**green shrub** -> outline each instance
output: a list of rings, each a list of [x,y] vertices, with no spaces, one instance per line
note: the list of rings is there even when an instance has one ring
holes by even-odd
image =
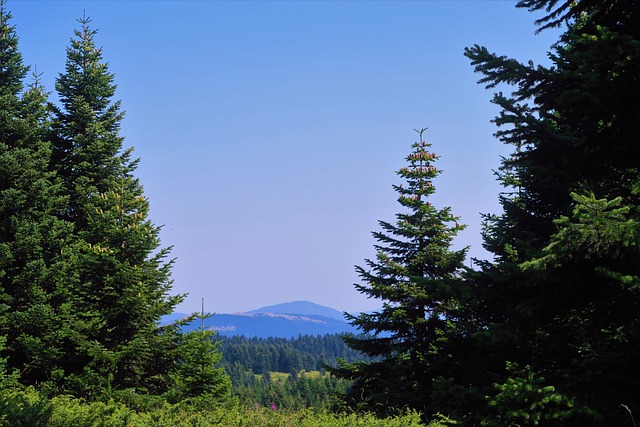
[[[311,409],[296,411],[273,410],[265,407],[244,408],[234,402],[226,405],[214,404],[207,407],[199,400],[197,407],[187,402],[176,404],[164,403],[153,409],[137,411],[122,403],[114,402],[88,402],[68,396],[59,396],[49,399],[31,387],[23,389],[5,389],[0,392],[0,413],[4,418],[0,424],[3,427],[180,427],[188,426],[195,427],[223,426],[228,427],[415,427],[422,426],[420,414],[416,412],[409,412],[403,415],[381,419],[371,414],[343,413],[337,414],[326,411],[316,412]],[[450,425],[444,417],[440,417],[428,425],[434,427]]]
[[[576,419],[582,415],[596,416],[589,408],[577,406],[574,400],[557,391],[555,387],[546,383],[544,377],[537,375],[530,366],[520,367],[514,363],[507,362],[507,371],[512,375],[502,384],[494,384],[497,394],[493,396],[487,396],[487,400],[494,413],[492,419],[486,419],[482,422],[483,426],[490,427],[508,425],[533,426],[541,425],[552,426],[561,426],[568,425],[570,419]]]

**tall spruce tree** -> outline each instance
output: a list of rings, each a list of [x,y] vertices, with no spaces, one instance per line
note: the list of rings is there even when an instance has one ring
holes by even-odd
[[[51,153],[46,95],[36,75],[32,84],[24,91],[23,81],[28,70],[23,64],[14,27],[10,25],[11,14],[5,9],[5,1],[0,1],[0,299],[2,306],[0,313],[0,333],[8,339],[2,351],[6,356],[6,369],[20,372],[23,383],[32,384],[46,382],[60,357],[58,332],[59,320],[55,307],[54,297],[61,245],[68,228],[57,216],[64,206],[64,200],[60,195],[54,174],[49,171]]]
[[[459,282],[467,249],[451,251],[452,240],[463,227],[448,207],[438,209],[427,200],[435,191],[433,181],[440,172],[433,164],[438,157],[427,149],[431,146],[422,139],[425,129],[418,131],[420,140],[412,145],[412,152],[406,157],[407,165],[396,173],[407,182],[393,187],[399,194],[398,201],[404,211],[396,215],[395,223],[379,221],[382,231],[372,233],[376,241],[376,260],[365,260],[368,268],[356,267],[363,283],[355,285],[356,289],[368,297],[380,300],[384,306],[381,311],[348,316],[349,322],[368,336],[347,338],[350,347],[376,359],[372,362],[344,363],[334,372],[355,382],[347,397],[349,403],[365,409],[385,413],[408,407],[429,412],[434,373],[443,369],[440,365],[448,359],[446,352],[447,338],[453,334],[453,320],[457,317]]]
[[[566,30],[550,54],[553,65],[548,68],[520,62],[490,53],[485,47],[475,46],[465,51],[489,88],[505,83],[516,87],[510,95],[497,93],[493,100],[502,110],[494,122],[502,128],[496,134],[501,141],[514,147],[512,155],[502,161],[500,180],[507,190],[500,197],[504,213],[486,217],[485,245],[495,256],[494,262],[480,263],[481,271],[473,277],[475,299],[467,305],[483,326],[475,336],[477,352],[486,356],[484,384],[499,383],[489,401],[494,409],[501,408],[499,422],[533,423],[521,417],[535,405],[539,422],[548,425],[622,425],[629,423],[628,410],[640,414],[640,399],[635,387],[640,379],[640,322],[637,314],[640,308],[640,239],[638,224],[640,209],[640,145],[636,143],[640,124],[640,109],[636,101],[640,95],[640,3],[631,0],[585,1],[522,0],[517,6],[549,12],[539,23],[542,27],[566,25]],[[538,390],[555,390],[556,401],[541,398],[534,404],[504,392],[526,376],[540,378]]]
[[[148,218],[149,204],[138,179],[133,176],[138,161],[131,159],[132,149],[123,150],[123,138],[118,134],[123,114],[120,110],[120,103],[112,101],[117,87],[100,50],[95,43],[96,30],[90,28],[90,19],[83,17],[67,51],[66,69],[55,82],[62,106],[54,109],[54,168],[64,183],[64,191],[69,201],[62,217],[74,225],[73,236],[67,244],[70,262],[66,264],[65,280],[60,289],[63,301],[62,312],[69,314],[66,334],[69,338],[60,384],[61,389],[91,398],[103,390],[131,389],[147,393],[165,392],[170,383],[169,370],[174,364],[179,337],[176,328],[157,326],[160,316],[171,313],[184,296],[171,296],[170,272],[172,261],[166,261],[170,248],[160,248],[159,229]]]

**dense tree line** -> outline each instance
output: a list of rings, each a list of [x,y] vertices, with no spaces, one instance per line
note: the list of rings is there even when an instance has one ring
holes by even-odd
[[[409,406],[429,414],[441,411],[465,425],[548,425],[567,426],[634,425],[633,416],[640,414],[640,398],[636,388],[640,378],[640,195],[640,146],[637,142],[640,123],[640,3],[632,0],[520,0],[516,6],[546,13],[538,22],[540,29],[563,26],[564,32],[549,53],[552,65],[545,67],[500,56],[477,44],[464,51],[488,88],[511,87],[512,93],[497,92],[492,100],[499,108],[497,138],[514,149],[503,160],[497,176],[505,189],[499,196],[503,212],[485,215],[484,246],[494,255],[491,261],[476,261],[474,269],[462,268],[462,252],[448,249],[459,226],[446,208],[434,209],[427,199],[433,192],[436,157],[420,137],[399,173],[404,185],[395,186],[403,210],[394,223],[380,222],[382,232],[375,232],[377,257],[358,270],[363,283],[356,286],[364,295],[384,301],[382,311],[351,317],[351,323],[368,333],[386,332],[387,336],[348,340],[352,347],[383,360],[343,364],[334,373],[356,382],[346,398],[346,404],[385,413]]]
[[[220,364],[231,378],[233,394],[243,403],[267,406],[274,405],[279,408],[298,409],[312,407],[318,409],[336,406],[336,396],[345,395],[350,385],[350,381],[326,374],[326,367],[337,366],[339,360],[352,362],[363,360],[371,360],[371,358],[347,346],[341,334],[328,334],[318,336],[304,335],[294,339],[276,338],[249,338],[242,336],[216,337],[222,357]]]
[[[219,343],[219,348],[222,354],[221,365],[227,368],[238,365],[244,370],[258,374],[263,374],[267,372],[275,372],[296,373],[302,370],[309,371],[317,370],[324,371],[326,366],[336,366],[339,358],[346,361],[371,360],[367,355],[352,349],[344,343],[343,335],[335,334],[317,336],[305,335],[294,339],[276,338],[250,338],[242,336],[222,337],[215,338]]]
[[[316,410],[334,409],[338,404],[338,396],[344,395],[351,385],[350,381],[336,377],[326,373],[300,371],[287,374],[276,372],[268,372],[258,375],[242,369],[238,365],[234,365],[229,373],[233,382],[233,393],[243,405],[250,407],[254,405],[291,410],[298,410],[309,408]]]
[[[95,42],[96,31],[90,27],[90,19],[82,17],[66,51],[65,71],[55,79],[59,105],[50,101],[36,74],[25,87],[29,69],[22,62],[16,30],[11,24],[11,17],[4,0],[0,2],[0,345],[0,367],[3,384],[33,386],[47,395],[69,394],[88,399],[112,398],[117,395],[152,395],[177,400],[204,395],[220,399],[229,393],[229,381],[222,370],[214,366],[220,356],[205,330],[181,335],[178,325],[159,326],[160,317],[171,313],[184,296],[171,294],[169,248],[160,247],[159,228],[148,219],[149,203],[135,174],[138,161],[132,157],[132,148],[125,148],[119,132],[123,114],[114,98],[116,87],[101,48]]]

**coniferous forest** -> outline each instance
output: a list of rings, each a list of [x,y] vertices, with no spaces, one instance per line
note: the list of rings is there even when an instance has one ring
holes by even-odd
[[[382,304],[379,311],[349,315],[348,319],[363,335],[353,336],[300,337],[296,340],[220,338],[211,330],[181,331],[187,320],[165,326],[160,323],[185,297],[172,293],[171,248],[160,243],[160,228],[149,219],[149,204],[136,173],[138,162],[120,134],[123,113],[115,96],[116,78],[110,71],[90,19],[83,15],[66,50],[66,63],[53,88],[44,88],[37,73],[25,66],[7,2],[0,0],[0,424],[8,426],[207,426],[211,425],[384,426],[451,425],[474,426],[635,426],[640,414],[640,160],[640,3],[634,0],[518,0],[515,7],[542,14],[537,29],[561,28],[562,34],[548,53],[552,65],[545,67],[509,58],[477,44],[464,52],[498,107],[496,138],[512,150],[495,173],[504,190],[497,196],[503,211],[484,215],[483,242],[493,259],[465,263],[467,249],[452,249],[453,238],[464,228],[452,207],[433,206],[439,156],[427,129],[419,129],[393,184],[399,206],[395,220],[383,219],[374,233],[376,255],[356,268],[361,280],[355,289]]]
[[[232,382],[232,391],[242,402],[266,406],[274,405],[279,408],[335,408],[338,403],[339,396],[344,395],[351,385],[351,381],[331,375],[326,369],[336,368],[339,362],[371,361],[372,359],[348,346],[344,341],[344,336],[335,333],[319,336],[304,335],[294,339],[274,338],[263,339],[240,336],[216,338],[219,344],[218,348],[222,356],[220,364],[229,375]]]

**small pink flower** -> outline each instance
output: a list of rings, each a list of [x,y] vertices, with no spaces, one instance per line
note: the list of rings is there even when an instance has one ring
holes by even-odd
[[[277,411],[277,406],[273,403],[271,403],[271,409],[275,411],[276,409]]]

